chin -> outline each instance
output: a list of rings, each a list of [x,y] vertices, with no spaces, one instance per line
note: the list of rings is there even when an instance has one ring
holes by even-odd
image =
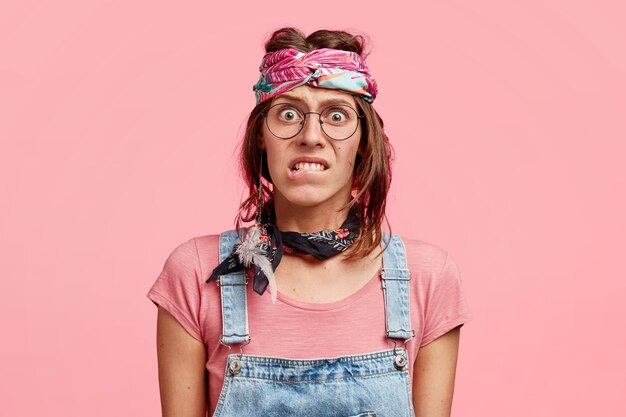
[[[329,193],[328,190],[320,190],[320,187],[299,187],[299,189],[289,189],[285,192],[280,192],[280,200],[286,205],[300,207],[313,207],[323,205],[335,204],[332,202],[340,200],[337,192]],[[348,199],[351,196],[347,195]]]
[[[284,188],[279,186],[275,188],[275,193],[279,194],[282,201],[290,206],[305,207],[309,208],[322,205],[327,206],[331,209],[331,206],[338,210],[341,207],[351,199],[351,183],[342,186],[328,187],[328,185],[322,186],[315,184],[304,184],[295,187],[287,183]],[[281,189],[284,191],[279,191]]]
[[[324,198],[318,194],[318,195],[314,196],[308,195],[286,196],[285,197],[286,202],[290,205],[294,206],[305,207],[314,207],[323,204],[329,200]]]

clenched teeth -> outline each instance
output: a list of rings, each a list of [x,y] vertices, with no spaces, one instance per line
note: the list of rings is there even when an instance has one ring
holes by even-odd
[[[317,163],[313,163],[301,162],[296,164],[290,169],[293,171],[305,170],[306,171],[322,171],[326,169],[324,165]]]

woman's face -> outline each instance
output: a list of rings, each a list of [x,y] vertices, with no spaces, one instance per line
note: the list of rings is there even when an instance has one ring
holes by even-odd
[[[274,196],[276,204],[288,204],[307,207],[322,205],[335,210],[344,205],[349,199],[352,190],[354,167],[361,137],[361,127],[359,122],[354,134],[347,139],[340,141],[331,138],[322,130],[318,114],[308,114],[303,128],[297,135],[289,139],[280,139],[270,132],[266,123],[262,124],[260,143],[267,153],[268,167],[274,187]],[[319,112],[331,105],[337,104],[348,105],[358,112],[358,108],[353,95],[336,90],[317,88],[303,85],[274,98],[271,105],[292,104],[303,112]],[[290,112],[288,106],[280,106],[282,118],[292,119],[294,114]],[[331,117],[342,118],[340,114],[331,113]],[[326,123],[327,131],[331,131],[331,125]]]

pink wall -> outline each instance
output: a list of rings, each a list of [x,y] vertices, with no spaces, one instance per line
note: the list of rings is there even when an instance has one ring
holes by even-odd
[[[263,39],[275,28],[291,24],[309,32],[318,28],[356,28],[371,35],[373,51],[368,61],[381,89],[377,104],[397,153],[389,211],[392,230],[448,248],[460,266],[474,319],[463,328],[453,415],[489,417],[625,415],[626,363],[624,352],[626,199],[623,160],[626,149],[626,37],[624,5],[616,1],[455,1],[396,4],[265,2],[245,7],[238,1],[217,8],[206,2],[67,1],[4,1],[0,7],[0,185],[2,192],[0,310],[0,400],[3,416],[159,416],[155,337],[156,308],[145,296],[171,250],[185,239],[230,228],[243,188],[235,172],[234,151],[245,116],[254,103],[251,87],[256,80]]]

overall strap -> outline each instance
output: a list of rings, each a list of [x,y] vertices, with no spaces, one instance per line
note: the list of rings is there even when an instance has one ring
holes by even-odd
[[[223,275],[217,277],[217,284],[220,288],[221,296],[222,320],[222,326],[223,330],[220,342],[224,344],[246,343],[250,341],[248,330],[247,297],[247,284],[248,280],[244,271]],[[235,245],[241,241],[236,230],[230,230],[220,234],[219,243],[219,253],[220,263],[224,261],[231,253]]]
[[[383,266],[381,276],[384,295],[384,299],[386,323],[386,337],[394,339],[403,339],[407,340],[413,338],[415,334],[411,328],[410,319],[409,294],[409,284],[411,277],[411,273],[407,266],[406,255],[404,244],[398,235],[392,235],[389,245],[383,253]],[[382,245],[386,244],[389,238],[389,234],[385,232],[382,238],[383,240]]]

